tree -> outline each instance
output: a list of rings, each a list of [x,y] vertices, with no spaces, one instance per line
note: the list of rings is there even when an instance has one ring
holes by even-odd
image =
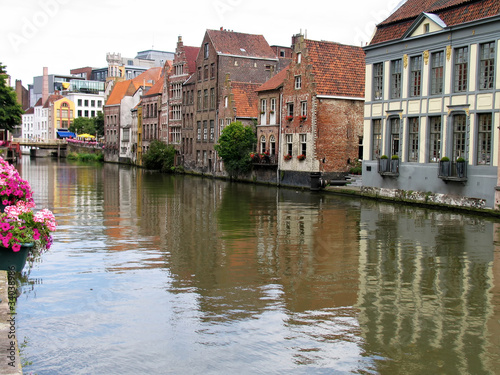
[[[256,136],[252,127],[243,125],[240,121],[236,121],[224,128],[217,144],[214,146],[216,151],[218,152],[224,163],[224,167],[231,177],[250,171],[252,166],[249,154],[256,143]]]
[[[13,131],[14,127],[21,124],[22,120],[21,116],[24,112],[21,106],[17,101],[17,96],[15,92],[12,88],[7,85],[7,76],[5,67],[0,62],[0,129],[5,129],[9,131]]]
[[[146,153],[143,154],[143,159],[144,167],[148,169],[160,170],[163,172],[171,172],[174,166],[175,156],[175,149],[172,145],[168,145],[161,141],[157,140],[153,140],[150,145]]]
[[[96,131],[93,119],[84,117],[79,117],[74,120],[72,124],[70,125],[69,130],[78,134],[89,134],[93,135],[97,132]]]
[[[98,113],[97,111],[97,116],[93,118],[94,122],[95,130],[97,134],[98,137],[103,137],[104,135],[104,116],[103,112],[99,111]]]

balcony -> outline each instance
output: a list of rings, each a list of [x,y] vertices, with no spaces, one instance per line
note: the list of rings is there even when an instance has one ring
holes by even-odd
[[[278,160],[277,155],[268,155],[258,154],[256,152],[252,158],[252,161],[253,165],[268,166],[277,166],[278,162]]]
[[[440,161],[438,171],[438,177],[445,182],[458,182],[465,183],[467,180],[467,165],[468,165],[467,161],[459,161],[455,162],[449,161]]]
[[[379,157],[378,162],[378,173],[383,177],[398,177],[399,175],[399,168],[400,160],[398,159],[380,159]]]

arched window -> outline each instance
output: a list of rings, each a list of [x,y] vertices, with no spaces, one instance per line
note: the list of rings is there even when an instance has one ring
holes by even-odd
[[[274,135],[271,135],[270,140],[270,153],[271,155],[275,155],[276,153],[276,143]]]
[[[260,151],[261,153],[265,153],[266,149],[266,139],[264,135],[262,137],[261,135],[260,142],[261,146]]]

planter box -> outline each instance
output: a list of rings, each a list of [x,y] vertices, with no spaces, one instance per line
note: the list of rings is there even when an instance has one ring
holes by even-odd
[[[10,248],[6,248],[0,245],[0,270],[9,271],[14,271],[21,272],[25,264],[30,251],[34,245],[34,243],[22,244],[19,252],[15,252]]]

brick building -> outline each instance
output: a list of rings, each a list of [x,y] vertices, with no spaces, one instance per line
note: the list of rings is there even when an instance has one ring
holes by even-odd
[[[364,79],[365,63],[363,50],[358,47],[329,42],[308,40],[301,35],[297,35],[293,37],[293,57],[283,84],[283,105],[281,111],[282,122],[281,126],[279,167],[281,171],[283,184],[298,185],[310,185],[310,172],[321,172],[325,179],[335,179],[347,174],[351,164],[359,157],[363,132]]]
[[[194,135],[193,127],[194,119],[194,88],[192,84],[187,83],[196,70],[196,60],[200,47],[184,46],[181,35],[179,36],[175,53],[170,72],[166,77],[164,94],[162,106],[162,125],[164,133],[163,138],[167,143],[173,145],[179,153],[179,160],[175,163],[183,164],[185,160],[190,160],[184,158],[184,154],[189,151],[193,141]],[[189,89],[186,89],[184,85],[188,85]]]
[[[195,87],[195,128],[196,136],[193,143],[194,163],[192,170],[204,173],[221,173],[220,164],[216,162],[216,154],[214,148],[220,132],[218,128],[219,118],[217,111],[223,98],[221,94],[226,78],[226,74],[230,75],[232,81],[246,83],[263,83],[271,77],[272,72],[277,70],[279,61],[274,52],[262,35],[257,35],[238,33],[221,29],[222,30],[207,30],[196,60]]]
[[[138,147],[142,148],[143,155],[149,148],[150,143],[154,140],[161,140],[161,122],[162,112],[161,108],[165,74],[163,74],[157,82],[143,95],[141,100],[143,117],[142,120],[142,139]],[[169,64],[166,64],[166,68],[168,68]]]

